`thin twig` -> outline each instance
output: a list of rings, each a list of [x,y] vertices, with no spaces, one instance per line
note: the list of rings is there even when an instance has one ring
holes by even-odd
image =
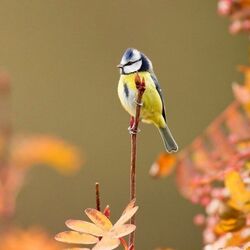
[[[124,248],[124,250],[128,250],[128,246],[126,240],[124,238],[120,238],[120,241]]]
[[[96,197],[96,209],[99,211],[101,211],[100,198],[100,186],[98,182],[95,183]]]
[[[138,73],[135,78],[135,82],[137,90],[138,90],[138,94],[136,102],[136,113],[132,127],[130,128],[131,136],[131,155],[130,176],[130,200],[135,199],[136,197],[136,141],[138,129],[140,118],[140,113],[142,105],[142,97],[145,90],[145,85],[144,78],[140,80],[140,77]],[[135,243],[135,232],[130,233],[129,242],[129,246],[133,245],[134,247]],[[130,222],[131,224],[135,224],[135,216],[133,216]]]

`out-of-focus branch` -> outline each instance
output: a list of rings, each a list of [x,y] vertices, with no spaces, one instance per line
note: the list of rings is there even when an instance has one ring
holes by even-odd
[[[12,131],[11,114],[11,92],[10,78],[8,74],[4,72],[0,72],[0,167],[1,171],[7,164],[7,160],[9,155],[9,147],[10,139]]]

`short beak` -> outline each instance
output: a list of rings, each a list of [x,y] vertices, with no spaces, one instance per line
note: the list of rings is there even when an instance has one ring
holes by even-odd
[[[123,68],[123,65],[122,64],[118,64],[117,67],[118,68]]]

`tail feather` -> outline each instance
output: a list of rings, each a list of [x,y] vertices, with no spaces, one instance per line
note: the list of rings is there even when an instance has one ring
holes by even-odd
[[[163,140],[164,144],[165,147],[167,151],[171,153],[173,152],[177,152],[178,150],[178,146],[173,137],[170,130],[166,124],[166,127],[163,128],[159,128],[159,131]]]

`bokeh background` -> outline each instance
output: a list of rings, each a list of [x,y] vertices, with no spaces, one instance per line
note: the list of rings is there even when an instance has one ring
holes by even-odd
[[[16,224],[26,227],[38,223],[53,233],[65,230],[64,221],[69,218],[84,218],[83,209],[95,205],[94,184],[98,180],[101,184],[102,205],[110,204],[112,209],[112,217],[116,219],[128,200],[130,144],[127,128],[129,117],[122,109],[117,96],[118,71],[115,67],[126,47],[136,47],[151,58],[166,98],[167,114],[170,126],[181,148],[185,147],[197,135],[223,110],[232,99],[231,83],[243,79],[236,69],[236,65],[248,63],[247,39],[242,36],[233,37],[228,34],[227,21],[217,16],[216,9],[217,1],[183,0],[138,0],[134,1],[108,0],[103,1],[95,0],[32,0],[0,0],[0,67],[11,74],[13,86],[12,101],[14,130],[41,133],[51,133],[62,137],[81,147],[86,161],[81,171],[72,177],[65,177],[57,174],[53,169],[42,167],[33,168],[25,186],[18,198]],[[192,205],[181,197],[175,185],[174,176],[158,181],[151,179],[148,174],[149,167],[163,148],[158,131],[152,126],[142,125],[139,137],[138,168],[138,202],[140,209],[137,219],[137,249],[152,249],[157,246],[168,246],[178,249],[201,249],[201,236],[199,230],[192,223],[193,216],[199,208]]]

